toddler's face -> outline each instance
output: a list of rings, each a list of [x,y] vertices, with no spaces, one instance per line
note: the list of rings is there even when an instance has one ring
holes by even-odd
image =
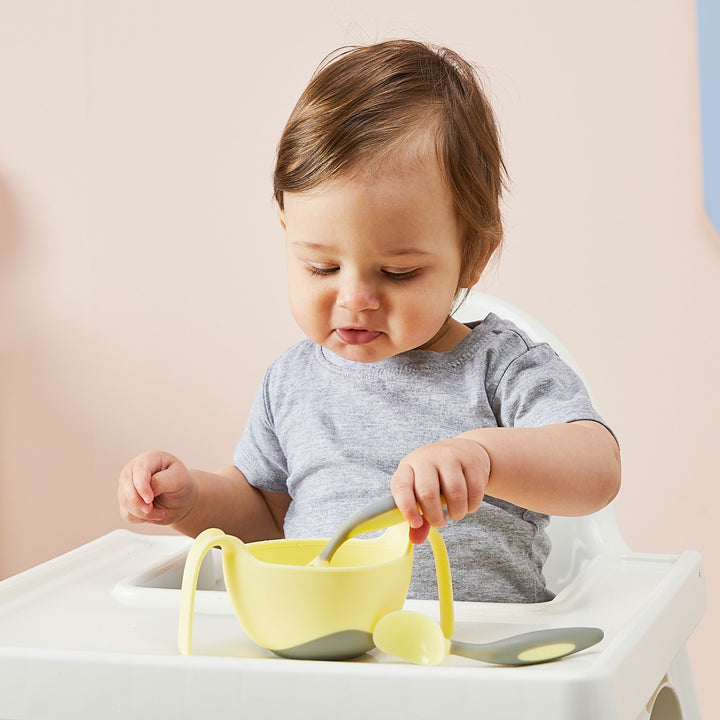
[[[280,215],[286,230],[290,306],[296,322],[308,337],[345,359],[362,362],[375,362],[423,345],[432,350],[448,350],[448,339],[464,334],[456,322],[445,325],[459,282],[461,267],[461,233],[452,200],[435,162],[421,160],[411,167],[372,175],[362,174],[324,184],[309,192],[284,194],[284,212]]]

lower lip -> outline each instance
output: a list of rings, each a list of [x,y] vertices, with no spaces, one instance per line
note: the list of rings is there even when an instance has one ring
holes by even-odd
[[[348,345],[363,345],[371,342],[380,336],[381,332],[358,329],[337,329],[335,332],[341,341]]]

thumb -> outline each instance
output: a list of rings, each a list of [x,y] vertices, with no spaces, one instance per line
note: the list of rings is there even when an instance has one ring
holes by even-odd
[[[149,451],[137,457],[130,466],[131,479],[136,491],[145,503],[149,504],[153,503],[154,497],[157,493],[152,486],[152,481],[155,474],[168,468],[178,461],[175,457],[163,451]]]
[[[150,481],[150,484],[155,497],[163,494],[176,492],[182,489],[184,485],[184,475],[180,468],[176,465],[172,465],[153,474]]]

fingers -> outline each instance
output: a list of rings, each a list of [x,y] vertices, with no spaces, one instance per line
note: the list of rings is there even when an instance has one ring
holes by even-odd
[[[391,479],[391,490],[396,504],[409,524],[411,528],[420,528],[423,524],[423,518],[418,505],[418,501],[415,495],[415,477],[412,465],[408,462],[401,462]]]
[[[421,457],[414,462],[413,467],[415,481],[414,488],[415,497],[422,514],[430,525],[434,527],[444,527],[447,522],[441,497],[443,477],[439,468],[427,458]]]
[[[158,482],[158,476],[162,474],[175,463],[180,463],[172,455],[158,451],[151,451],[137,457],[125,466],[120,475],[118,485],[118,498],[120,513],[123,518],[129,522],[134,523],[144,522],[161,523],[165,521],[165,510],[157,504],[157,498],[163,491],[162,482]]]
[[[402,460],[391,480],[391,489],[397,505],[411,527],[411,540],[415,537],[425,539],[430,526],[443,527],[447,522],[443,508],[443,496],[446,505],[448,518],[456,521],[479,509],[489,477],[490,466],[488,453],[477,443],[463,438],[456,438],[442,441],[419,448],[408,455]]]

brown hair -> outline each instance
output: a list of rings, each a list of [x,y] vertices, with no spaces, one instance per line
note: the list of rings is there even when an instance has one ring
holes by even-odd
[[[283,192],[306,192],[327,181],[350,174],[362,164],[387,157],[421,128],[436,125],[436,154],[463,229],[463,279],[483,269],[503,239],[500,200],[506,177],[497,129],[492,110],[472,66],[451,50],[408,40],[395,40],[367,46],[344,48],[328,56],[315,73],[292,112],[279,142],[274,177],[274,194],[279,206],[283,210]]]

